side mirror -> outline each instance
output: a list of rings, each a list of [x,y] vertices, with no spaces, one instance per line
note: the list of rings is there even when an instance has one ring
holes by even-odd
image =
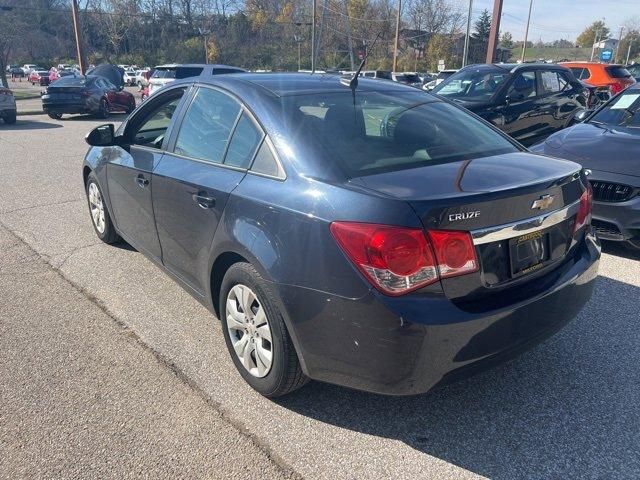
[[[588,110],[581,109],[581,110],[577,112],[574,116],[574,122],[577,123],[581,123],[588,117],[591,112]]]
[[[113,146],[116,144],[116,140],[114,126],[113,124],[105,124],[97,127],[92,130],[85,136],[85,140],[89,145],[94,146]]]

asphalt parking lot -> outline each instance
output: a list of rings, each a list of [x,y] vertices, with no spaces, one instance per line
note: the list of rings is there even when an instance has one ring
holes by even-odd
[[[127,450],[131,466],[142,463],[146,451],[158,443],[168,450],[177,443],[166,440],[174,429],[178,436],[194,420],[207,427],[197,431],[201,443],[218,443],[213,450],[225,449],[231,457],[264,467],[263,476],[289,475],[315,479],[388,478],[637,478],[640,474],[640,333],[640,255],[614,245],[606,245],[595,295],[581,314],[561,332],[516,360],[472,378],[422,396],[399,398],[378,396],[318,383],[312,383],[278,402],[262,398],[243,382],[230,361],[217,320],[149,261],[126,245],[106,246],[94,234],[87,210],[80,169],[85,150],[84,134],[102,121],[78,116],[56,122],[43,115],[20,117],[14,126],[0,124],[0,238],[0,277],[5,279],[0,295],[0,334],[4,339],[2,355],[12,357],[10,362],[0,362],[0,391],[11,393],[0,395],[0,464],[11,461],[15,478],[23,473],[15,463],[30,461],[24,447],[27,443],[42,464],[36,473],[43,477],[59,476],[60,457],[92,458],[97,465]],[[77,356],[87,354],[104,343],[87,348],[97,337],[114,344],[108,350],[139,348],[125,368],[133,380],[119,383],[113,378],[90,377],[102,388],[101,396],[123,395],[112,389],[126,389],[142,403],[143,379],[156,379],[159,385],[144,392],[154,397],[154,410],[189,410],[166,421],[156,435],[144,435],[145,429],[110,430],[106,421],[96,423],[98,433],[77,444],[64,443],[66,429],[82,428],[82,422],[59,424],[46,405],[40,409],[17,408],[36,394],[25,371],[16,379],[19,360],[12,349],[33,337],[39,348],[23,348],[25,364],[40,377],[60,377],[49,358],[73,330]],[[169,454],[175,469],[157,468],[157,476],[180,477],[208,475],[212,477],[257,476],[255,469],[221,475],[230,464],[205,464],[206,455],[191,455],[184,447]],[[113,409],[88,397],[73,404],[78,419],[104,410],[105,418],[118,418]],[[64,374],[68,391],[85,391],[87,382],[77,357]],[[34,266],[42,275],[30,275],[31,269],[11,270],[10,257],[16,247],[22,257],[34,257]],[[34,422],[33,415],[42,415],[43,424],[59,442],[52,444]],[[113,339],[123,328],[136,342],[122,346]],[[38,395],[63,402],[65,397],[44,387]],[[61,328],[43,329],[40,323],[55,319]],[[169,393],[172,380],[185,403]],[[49,288],[61,289],[57,295],[38,295]],[[132,416],[139,419],[140,405],[131,405]],[[60,309],[44,308],[59,301]],[[75,322],[81,323],[77,331],[68,327]],[[167,461],[161,454],[154,455],[158,462]]]

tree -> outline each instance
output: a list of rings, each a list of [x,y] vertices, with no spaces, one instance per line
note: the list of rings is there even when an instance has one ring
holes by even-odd
[[[427,48],[427,57],[429,60],[431,70],[436,70],[439,60],[444,60],[446,65],[451,65],[453,53],[453,41],[450,35],[438,34],[432,37]]]
[[[507,31],[502,34],[500,41],[501,46],[505,47],[506,48],[513,48],[514,46],[514,42],[512,36],[513,35],[509,32]]]
[[[475,31],[473,35],[476,38],[484,40],[488,40],[490,34],[491,26],[491,17],[488,10],[484,9],[479,18],[474,25]]]
[[[592,47],[596,40],[596,38],[600,41],[609,38],[610,32],[609,28],[605,24],[603,20],[599,20],[594,22],[583,31],[578,37],[576,41],[576,44],[581,47]]]

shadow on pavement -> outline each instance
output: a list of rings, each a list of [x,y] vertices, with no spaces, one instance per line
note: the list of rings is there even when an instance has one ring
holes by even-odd
[[[640,288],[600,276],[593,298],[578,317],[552,338],[513,361],[456,384],[450,385],[421,396],[407,397],[384,397],[313,382],[295,394],[278,401],[280,405],[298,413],[342,428],[401,441],[417,450],[490,478],[638,478],[640,474],[640,370],[638,366],[640,355],[638,304]]]
[[[613,255],[632,260],[636,260],[640,261],[640,249],[635,249],[631,246],[624,242],[602,241],[603,252]]]
[[[66,115],[60,120],[61,122],[68,121],[103,121],[104,123],[117,122],[121,122],[125,120],[129,115],[125,113],[111,113],[108,118],[104,119],[97,117],[99,116],[85,114],[79,115]]]
[[[61,128],[63,125],[58,124],[49,122],[45,122],[36,120],[32,120],[19,118],[16,123],[11,125],[4,123],[0,123],[0,132],[4,130],[14,130],[29,130],[48,129]]]

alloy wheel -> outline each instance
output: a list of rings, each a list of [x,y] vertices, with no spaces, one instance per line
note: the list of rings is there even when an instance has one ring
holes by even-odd
[[[243,366],[250,374],[258,378],[265,377],[270,371],[273,360],[273,347],[270,327],[265,310],[259,301],[255,293],[248,287],[238,283],[229,291],[226,302],[227,328],[235,353]]]
[[[91,215],[95,226],[99,233],[103,234],[105,230],[105,215],[103,201],[99,189],[95,183],[89,183],[88,194]]]

